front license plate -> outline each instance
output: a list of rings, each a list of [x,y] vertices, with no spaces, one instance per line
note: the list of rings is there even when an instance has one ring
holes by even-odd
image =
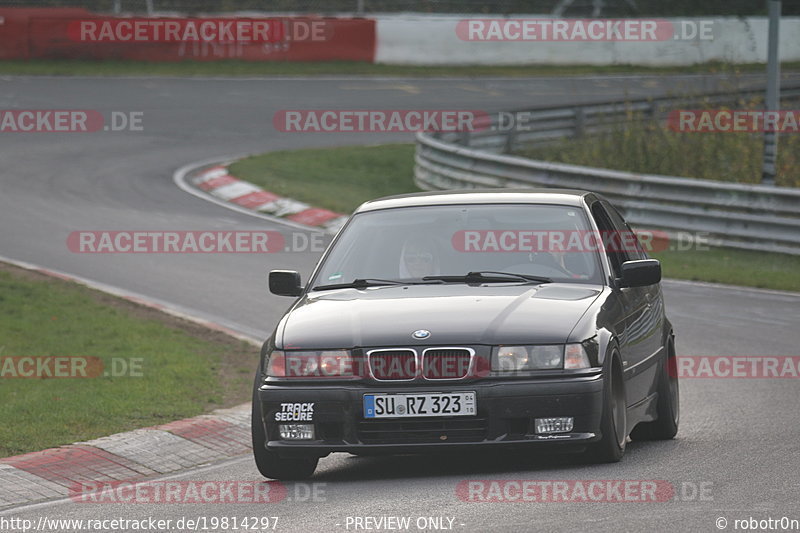
[[[364,418],[432,417],[447,416],[472,416],[477,414],[475,392],[455,392],[449,393],[388,394],[367,394],[363,396]]]

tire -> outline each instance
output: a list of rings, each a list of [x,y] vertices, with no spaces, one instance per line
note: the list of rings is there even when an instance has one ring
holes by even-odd
[[[588,459],[595,463],[612,463],[621,461],[625,451],[627,438],[626,425],[627,420],[623,376],[618,358],[615,353],[612,353],[603,393],[603,407],[600,430],[602,437],[600,441],[591,445],[588,450]]]
[[[275,452],[267,450],[265,446],[267,439],[262,421],[260,404],[257,394],[260,372],[257,372],[254,386],[251,421],[251,429],[254,459],[258,470],[266,478],[281,480],[296,480],[310,478],[317,466],[319,458],[315,457],[288,458],[282,457]]]
[[[670,340],[667,346],[667,357],[664,358],[664,362],[659,371],[657,390],[657,420],[638,424],[631,433],[631,438],[638,441],[655,440],[670,440],[677,434],[679,422],[679,391],[674,342]]]

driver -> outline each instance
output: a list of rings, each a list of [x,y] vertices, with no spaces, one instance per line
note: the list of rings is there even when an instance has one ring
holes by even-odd
[[[531,261],[547,267],[556,269],[572,278],[579,278],[586,277],[586,268],[585,261],[581,256],[580,252],[574,252],[550,250],[549,251],[537,252],[531,254]]]
[[[440,273],[437,249],[432,239],[425,237],[410,237],[405,242],[401,251],[401,256],[399,270],[400,279],[413,278],[420,278],[431,275],[436,275]]]

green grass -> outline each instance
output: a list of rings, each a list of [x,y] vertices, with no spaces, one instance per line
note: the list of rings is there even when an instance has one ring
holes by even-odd
[[[372,64],[363,62],[267,62],[239,61],[235,60],[217,61],[191,61],[169,62],[65,60],[0,60],[0,75],[124,76],[290,76],[347,75],[417,77],[477,77],[486,76],[509,77],[621,74],[663,74],[764,72],[765,64],[730,65],[725,63],[713,62],[685,67],[647,67],[627,65],[597,66],[586,65],[564,66],[541,65],[519,66],[411,66]],[[781,64],[783,72],[800,69],[800,61]]]
[[[101,294],[81,286],[0,265],[0,357],[29,356],[88,356],[101,358],[108,370],[114,357],[130,362],[134,358],[140,358],[140,376],[77,378],[14,378],[7,372],[0,382],[0,456],[9,456],[93,438],[200,414],[211,409],[243,402],[249,398],[252,375],[257,355],[253,347],[218,334],[148,309]]]
[[[661,260],[664,277],[747,286],[779,290],[800,291],[800,256],[789,255],[723,248],[709,248],[696,250],[651,252],[649,256]]]
[[[349,214],[362,203],[377,197],[418,191],[412,180],[414,144],[393,144],[375,146],[274,152],[244,159],[231,165],[232,174],[247,181],[257,184],[274,193],[338,212]]]
[[[409,143],[365,147],[351,147],[273,152],[249,158],[231,165],[231,173],[276,193],[340,212],[349,213],[364,201],[382,196],[418,191],[412,180],[414,146]],[[719,248],[709,248],[684,251],[670,250],[651,254],[663,262],[664,277],[694,280],[784,290],[800,291],[800,257],[778,254]]]
[[[642,120],[633,114],[630,121],[602,135],[565,139],[549,145],[518,150],[516,154],[534,159],[621,170],[639,173],[678,176],[742,183],[761,183],[763,148],[763,133],[691,133],[668,130],[666,123]],[[776,184],[780,186],[800,187],[800,134],[780,134],[778,155]],[[736,107],[739,109],[759,109],[763,106],[756,100]]]

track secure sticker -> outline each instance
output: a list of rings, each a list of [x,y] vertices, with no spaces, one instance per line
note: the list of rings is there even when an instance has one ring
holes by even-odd
[[[281,403],[281,410],[275,414],[275,421],[313,421],[313,416],[314,402],[308,403]]]

